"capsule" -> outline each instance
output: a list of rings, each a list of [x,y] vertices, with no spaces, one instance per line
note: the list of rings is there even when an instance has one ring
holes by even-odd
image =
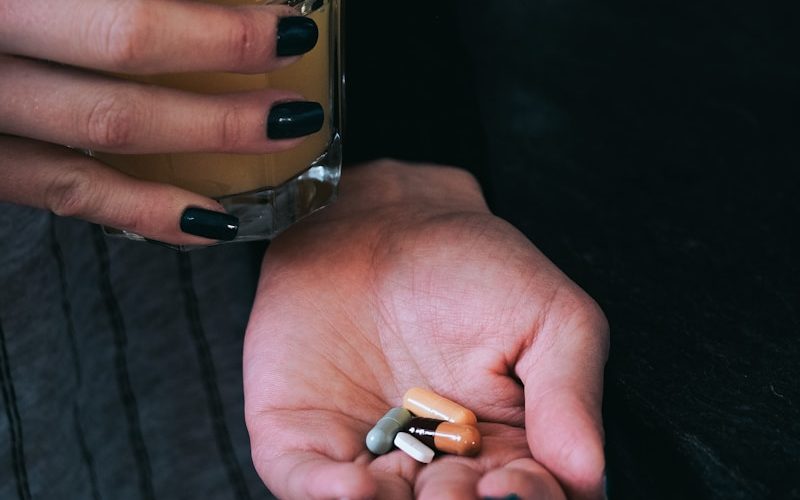
[[[389,410],[376,424],[369,432],[366,437],[366,446],[372,453],[380,455],[386,453],[391,450],[395,437],[404,427],[408,425],[412,417],[411,413],[407,409],[397,407]]]
[[[428,390],[420,388],[411,388],[405,394],[403,400],[403,407],[419,417],[431,418],[459,424],[476,425],[477,421],[475,414],[471,411],[456,403]]]
[[[403,431],[415,437],[424,444],[438,452],[448,453],[463,456],[473,456],[480,452],[481,444],[481,435],[477,428],[471,425],[457,424],[434,419],[414,417]]]

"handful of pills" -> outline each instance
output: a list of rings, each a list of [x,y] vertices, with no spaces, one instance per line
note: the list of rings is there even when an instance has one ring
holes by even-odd
[[[473,412],[445,398],[425,389],[412,388],[404,395],[402,408],[398,407],[390,409],[367,434],[366,441],[367,448],[373,453],[380,455],[389,452],[393,445],[402,450],[416,460],[425,463],[431,463],[435,452],[448,453],[463,456],[475,456],[481,449],[481,436],[476,426],[477,420]]]

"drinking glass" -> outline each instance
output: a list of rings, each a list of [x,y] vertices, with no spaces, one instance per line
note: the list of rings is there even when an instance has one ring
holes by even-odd
[[[314,48],[288,67],[273,72],[256,74],[238,74],[221,72],[172,74],[136,77],[137,81],[199,93],[214,94],[271,88],[295,90],[308,100],[320,103],[326,115],[321,130],[309,136],[299,145],[287,151],[267,154],[185,153],[127,155],[92,152],[89,153],[118,170],[141,179],[171,184],[217,199],[229,213],[239,218],[240,228],[234,242],[270,239],[298,220],[331,203],[335,198],[341,170],[341,131],[343,86],[342,51],[340,40],[340,0],[214,0],[214,3],[229,5],[260,4],[287,4],[295,7],[303,15],[313,18],[319,28],[319,40]],[[138,240],[144,240],[137,234],[105,228],[107,232]]]

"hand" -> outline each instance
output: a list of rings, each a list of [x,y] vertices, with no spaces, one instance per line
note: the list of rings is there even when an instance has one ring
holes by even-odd
[[[522,498],[601,497],[604,466],[601,416],[602,380],[608,345],[607,323],[598,306],[512,227],[489,213],[476,184],[469,175],[451,168],[407,166],[388,161],[345,171],[339,203],[282,234],[268,249],[244,346],[244,382],[247,421],[255,466],[267,486],[280,498],[449,498],[502,497],[514,493]],[[367,451],[364,442],[367,432],[390,407],[399,405],[407,388],[424,386],[475,411],[484,447],[475,459],[443,455],[424,467],[397,450],[376,458]]]
[[[48,209],[60,215],[79,217],[173,244],[209,244],[211,240],[182,232],[178,224],[186,207],[197,207],[216,212],[224,211],[216,201],[175,187],[132,179],[62,145],[113,153],[215,152],[264,153],[288,149],[303,139],[269,140],[264,130],[268,112],[274,102],[303,99],[295,93],[276,89],[211,96],[147,85],[111,76],[120,73],[135,75],[197,71],[263,72],[294,63],[296,56],[277,56],[309,49],[296,42],[289,50],[278,42],[280,19],[298,15],[293,9],[279,5],[232,7],[173,0],[2,0],[0,14],[0,200]],[[293,33],[295,42],[310,37],[316,42],[317,30],[313,24]]]

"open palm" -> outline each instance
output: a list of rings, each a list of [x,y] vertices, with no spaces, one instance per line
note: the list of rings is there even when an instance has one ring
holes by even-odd
[[[606,322],[596,305],[512,227],[489,213],[472,179],[457,170],[435,167],[415,167],[384,161],[346,172],[339,203],[282,235],[269,249],[245,342],[244,371],[246,410],[255,466],[267,485],[281,498],[471,498],[516,495],[522,498],[597,497],[602,494],[603,459],[601,418],[602,374],[608,343]],[[406,389],[417,386],[428,388],[475,411],[484,446],[477,458],[442,456],[429,465],[418,464],[398,450],[376,458],[363,445],[367,432],[390,407],[399,405]]]

